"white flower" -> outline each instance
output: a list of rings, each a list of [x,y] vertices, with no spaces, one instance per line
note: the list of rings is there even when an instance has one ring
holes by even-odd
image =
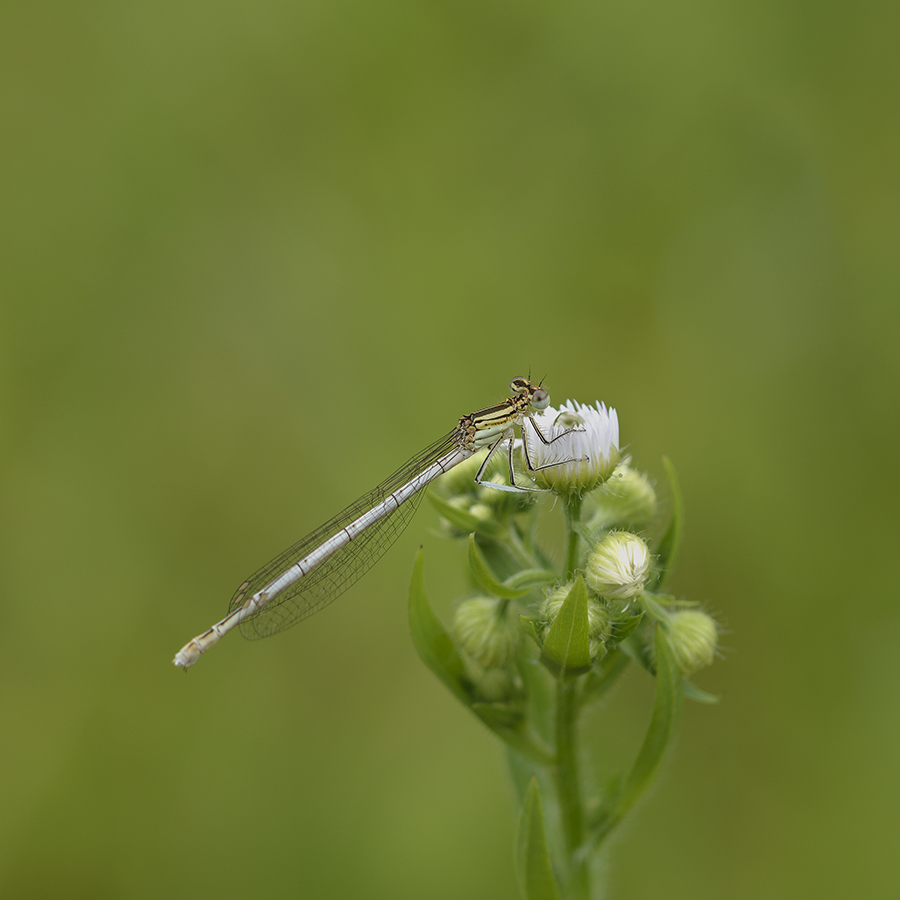
[[[589,556],[585,573],[585,579],[589,587],[602,596],[618,599],[631,600],[641,595],[648,573],[650,561],[649,549],[643,540],[630,532],[621,531],[608,533],[596,546]]]
[[[551,407],[536,415],[528,428],[527,437],[529,456],[536,471],[534,477],[538,484],[555,492],[580,494],[592,490],[611,476],[619,461],[619,430],[616,410],[598,401],[595,406],[583,405],[575,401],[567,401],[558,410]],[[536,424],[546,441],[533,430]]]

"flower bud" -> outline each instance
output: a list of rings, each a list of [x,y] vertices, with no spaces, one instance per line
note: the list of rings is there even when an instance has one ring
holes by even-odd
[[[453,503],[453,498],[475,494],[476,485],[474,479],[488,452],[486,449],[477,453],[455,466],[440,477],[437,483],[440,487],[442,493]]]
[[[669,645],[678,664],[683,673],[687,674],[712,663],[714,658],[717,644],[718,630],[714,619],[705,613],[695,610],[683,610],[671,614],[665,623],[665,627]]]
[[[642,528],[652,521],[656,513],[656,494],[648,476],[632,468],[626,463],[619,465],[613,475],[601,488],[590,495],[586,502],[588,517],[588,528],[595,530],[619,527]]]
[[[630,532],[620,531],[607,534],[595,547],[589,556],[585,573],[585,580],[591,589],[602,596],[617,599],[631,600],[641,596],[647,576],[650,562],[649,549],[643,540]]]
[[[484,702],[493,703],[509,702],[522,698],[522,686],[508,668],[489,668],[483,670],[474,678],[479,696]]]
[[[453,630],[461,649],[486,670],[507,665],[512,661],[517,649],[520,631],[518,624],[507,613],[509,603],[494,597],[480,596],[463,601],[456,610],[453,623]]]

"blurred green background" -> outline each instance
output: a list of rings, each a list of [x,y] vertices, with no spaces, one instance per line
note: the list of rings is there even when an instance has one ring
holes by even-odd
[[[504,398],[512,375],[546,375],[552,398],[612,403],[635,462],[660,480],[664,453],[679,469],[689,517],[675,590],[707,605],[727,627],[725,657],[697,681],[724,696],[720,707],[687,706],[677,749],[654,795],[618,838],[609,865],[612,898],[896,898],[899,894],[900,611],[896,594],[898,393],[900,9],[896,3],[511,1],[154,2],[9,3],[0,14],[0,461],[0,896],[14,898],[515,898],[512,797],[498,744],[419,663],[407,632],[405,598],[415,547],[425,542],[429,590],[445,612],[464,589],[461,549],[435,538],[436,516],[428,503],[382,564],[332,608],[278,639],[252,645],[232,636],[185,677],[169,663],[175,649],[222,615],[238,582],[476,408]],[[610,765],[634,753],[648,717],[652,685],[634,671],[586,734]]]

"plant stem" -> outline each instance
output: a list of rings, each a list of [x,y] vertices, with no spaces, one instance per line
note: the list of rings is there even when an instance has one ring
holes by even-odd
[[[579,535],[575,526],[580,522],[582,503],[582,497],[577,495],[568,495],[565,500],[565,507],[567,531],[567,545],[565,578],[569,579],[573,577],[577,567]]]
[[[529,551],[523,543],[521,538],[515,527],[511,525],[504,539],[504,544],[517,563],[524,568],[532,568],[535,564],[534,557]]]
[[[554,773],[569,869],[569,889],[566,895],[574,900],[589,900],[590,894],[589,872],[584,846],[584,815],[579,777],[576,729],[579,706],[577,682],[560,681],[557,685],[556,729],[556,762]]]

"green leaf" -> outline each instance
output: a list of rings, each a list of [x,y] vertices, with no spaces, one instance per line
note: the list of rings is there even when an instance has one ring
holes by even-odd
[[[420,547],[416,557],[409,595],[409,620],[413,640],[420,657],[427,667],[467,706],[471,706],[471,697],[465,687],[467,680],[463,662],[452,640],[433,611],[426,594],[424,582],[424,550]]]
[[[498,728],[509,729],[515,728],[522,721],[524,710],[522,703],[509,703],[495,702],[491,703],[481,702],[475,702],[470,705],[473,712],[494,730]]]
[[[451,504],[433,492],[429,492],[428,496],[440,515],[456,528],[465,533],[479,532],[492,537],[499,537],[503,532],[502,527],[492,521],[480,519],[467,511]]]
[[[553,871],[547,844],[540,791],[536,778],[532,778],[525,796],[519,826],[517,843],[518,847],[518,867],[521,887],[525,900],[560,900],[560,894]]]
[[[682,674],[669,647],[664,629],[656,627],[656,666],[657,690],[652,719],[637,759],[625,782],[620,806],[630,807],[646,789],[657,775],[665,753],[676,731],[682,703]]]
[[[690,699],[699,703],[713,705],[720,702],[720,697],[716,695],[706,692],[689,682],[684,681],[684,695],[686,699]]]
[[[636,760],[623,784],[613,811],[601,822],[595,824],[595,839],[599,841],[618,824],[644,794],[658,775],[666,752],[675,734],[681,710],[683,694],[681,673],[670,649],[663,628],[656,627],[656,651],[657,689],[653,715],[643,743]]]
[[[474,534],[470,534],[468,545],[468,561],[475,580],[479,587],[486,592],[503,599],[515,599],[523,596],[529,592],[532,588],[514,589],[507,587],[495,578],[488,567],[476,543]]]
[[[470,707],[473,712],[492,732],[509,746],[522,755],[544,766],[550,766],[555,762],[552,754],[540,740],[533,736],[533,732],[524,728],[521,720],[512,725],[508,725],[501,721],[498,711],[492,709],[485,714],[485,707],[491,705],[475,703]]]
[[[524,651],[520,653],[516,661],[516,667],[523,684],[526,701],[529,726],[535,730],[536,738],[544,747],[553,742],[555,719],[555,683],[544,665],[540,661],[538,644],[538,653],[534,654]],[[526,651],[531,650],[530,645]]]
[[[582,674],[590,669],[591,663],[589,628],[588,620],[587,593],[583,578],[579,573],[542,645],[542,659],[554,673],[561,676]]]
[[[673,514],[668,528],[660,541],[657,551],[659,571],[654,588],[659,589],[665,585],[674,567],[682,536],[684,517],[683,499],[678,478],[674,466],[669,458],[663,456],[663,461],[666,469],[673,501]]]
[[[542,643],[539,630],[539,624],[536,618],[525,615],[520,615],[520,622],[528,635],[535,642],[540,650]]]

